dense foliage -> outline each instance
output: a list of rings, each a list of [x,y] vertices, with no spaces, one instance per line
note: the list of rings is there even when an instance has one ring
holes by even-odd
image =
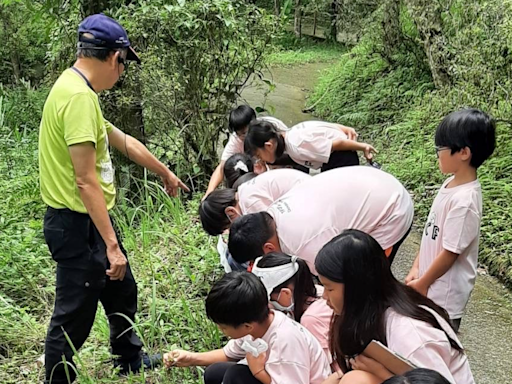
[[[510,174],[512,159],[512,147],[510,143],[511,113],[510,94],[512,90],[511,73],[511,2],[454,0],[439,2],[406,0],[402,2],[383,1],[372,13],[363,12],[359,15],[366,18],[367,26],[356,44],[329,73],[322,77],[311,102],[316,102],[316,113],[323,118],[355,125],[382,150],[380,157],[386,168],[401,178],[414,193],[418,204],[418,224],[422,226],[436,190],[444,178],[438,170],[434,151],[433,134],[441,119],[451,111],[466,106],[480,108],[492,114],[498,121],[498,146],[493,157],[478,171],[484,194],[484,216],[482,226],[480,260],[489,267],[490,271],[512,285],[511,234],[509,224],[512,218],[512,209],[509,203],[512,197],[512,181]],[[389,24],[397,26],[398,32],[392,40],[387,31]]]

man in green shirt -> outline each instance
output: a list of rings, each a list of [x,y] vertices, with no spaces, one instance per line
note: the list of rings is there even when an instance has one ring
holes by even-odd
[[[73,67],[64,71],[54,85],[45,103],[40,127],[39,148],[41,196],[48,207],[44,220],[44,235],[53,258],[57,262],[55,306],[45,344],[46,383],[58,384],[73,381],[76,375],[73,368],[64,369],[63,356],[68,363],[72,363],[73,352],[62,330],[67,333],[76,350],[83,345],[93,324],[98,302],[101,302],[109,319],[112,353],[117,356],[115,363],[123,374],[153,367],[160,362],[160,356],[149,356],[141,352],[142,344],[124,316],[134,321],[137,308],[137,288],[123,247],[114,229],[109,213],[115,202],[114,170],[109,152],[109,145],[117,149],[133,161],[158,174],[162,179],[166,191],[173,196],[177,195],[178,188],[189,190],[170,170],[152,155],[142,143],[121,131],[104,119],[96,93],[112,88],[126,68],[128,61],[141,61],[131,47],[125,30],[114,20],[103,15],[92,15],[83,20],[78,30],[77,60]]]

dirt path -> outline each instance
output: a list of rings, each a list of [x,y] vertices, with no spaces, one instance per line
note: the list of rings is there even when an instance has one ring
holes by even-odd
[[[475,378],[477,384],[505,384],[512,383],[512,295],[494,278],[481,271],[477,279],[476,286],[467,308],[467,312],[462,321],[460,332],[460,337],[468,355]],[[275,91],[265,97],[261,81],[254,79],[250,86],[243,92],[242,97],[252,106],[264,106],[270,110],[273,115],[281,119],[290,126],[304,120],[312,118],[309,114],[302,113],[305,103],[306,93],[312,89],[321,71],[329,67],[330,63],[317,63],[285,68],[275,68],[265,75],[276,84]],[[412,231],[401,248],[396,258],[393,268],[395,274],[400,280],[404,279],[418,251],[420,242],[420,231]]]

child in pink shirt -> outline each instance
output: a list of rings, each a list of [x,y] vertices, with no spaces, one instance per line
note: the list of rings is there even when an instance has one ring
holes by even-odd
[[[369,166],[349,166],[324,172],[297,186],[270,206],[267,211],[243,216],[235,220],[230,227],[229,244],[230,253],[237,262],[241,263],[252,260],[271,251],[281,251],[290,255],[295,255],[307,262],[312,273],[316,274],[314,267],[314,259],[322,246],[345,229],[356,228],[371,234],[387,252],[391,262],[398,249],[411,227],[414,214],[413,202],[409,194],[402,184],[390,174]]]
[[[229,126],[228,126],[230,133],[229,139],[221,155],[221,161],[212,175],[205,195],[206,196],[213,191],[222,183],[224,176],[224,166],[226,162],[232,155],[244,152],[244,141],[250,122],[256,119],[256,112],[249,105],[241,105],[231,111],[229,118]],[[277,131],[288,130],[288,127],[280,120],[276,118],[268,116],[259,117],[258,120],[265,121],[273,126]]]
[[[448,314],[431,300],[396,280],[391,271],[382,248],[369,234],[356,230],[347,230],[326,244],[319,253],[315,261],[315,265],[321,282],[324,286],[324,297],[335,314],[331,329],[330,346],[344,374],[340,381],[337,377],[331,377],[331,383],[379,384],[393,376],[387,368],[364,354],[365,347],[373,340],[379,341],[391,350],[419,367],[436,370],[452,384],[475,384],[465,353],[449,321]]]
[[[436,131],[435,140],[440,169],[442,173],[453,175],[444,182],[433,203],[424,229],[419,253],[409,274],[406,279],[406,283],[432,300],[447,311],[456,330],[458,330],[463,313],[475,283],[477,266],[480,226],[482,215],[482,198],[481,187],[477,177],[477,169],[493,153],[495,145],[495,123],[486,113],[475,109],[466,109],[449,114],[441,123]]]
[[[370,161],[376,151],[370,144],[356,142],[357,134],[353,128],[321,121],[308,121],[295,125],[288,132],[277,131],[273,125],[263,121],[256,121],[251,123],[250,127],[245,139],[244,145],[246,153],[256,157],[268,163],[272,164],[285,153],[296,163],[307,168],[320,169],[324,171],[339,167],[360,164],[356,151],[363,151],[366,158]]]
[[[265,286],[269,295],[271,305],[276,309],[289,315],[307,329],[317,338],[330,362],[332,361],[328,340],[329,328],[333,313],[332,309],[328,307],[326,301],[321,298],[323,294],[323,287],[315,285],[312,275],[306,262],[294,256],[290,256],[279,252],[272,252],[256,260],[252,269],[252,273],[259,277]]]
[[[283,169],[274,170],[257,175],[251,172],[241,176],[233,186],[238,188],[219,189],[213,192],[206,197],[201,203],[199,209],[199,214],[203,228],[211,235],[215,235],[220,234],[230,227],[232,221],[241,215],[264,211],[274,202],[300,184],[311,179],[311,177],[303,172],[293,169]]]
[[[222,332],[232,339],[221,349],[200,353],[194,353],[177,349],[164,355],[164,361],[167,367],[174,366],[184,367],[193,366],[208,366],[204,375],[204,384],[281,384],[285,383],[304,384],[321,384],[330,373],[328,361],[319,343],[309,331],[283,314],[269,309],[267,291],[258,277],[247,272],[233,272],[227,274],[214,285],[206,300],[206,313],[211,320],[216,323]],[[245,344],[262,339],[267,346],[267,350],[255,356],[247,350]]]

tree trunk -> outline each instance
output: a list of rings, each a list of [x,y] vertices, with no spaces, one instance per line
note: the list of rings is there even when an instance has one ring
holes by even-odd
[[[313,36],[316,36],[317,22],[317,11],[315,11],[314,14],[314,19],[313,32]]]
[[[447,40],[442,31],[441,7],[439,3],[428,0],[405,0],[408,7],[417,27],[427,59],[434,83],[437,89],[450,84],[449,65],[449,52],[447,46]]]
[[[279,0],[274,0],[274,11],[276,16],[278,16],[280,15],[281,5],[281,1]]]
[[[302,13],[301,0],[295,0],[295,10],[294,27],[294,31],[296,36],[300,38],[301,36],[301,23]]]
[[[336,42],[338,33],[337,27],[337,23],[339,8],[338,2],[337,0],[333,0],[331,4],[331,10],[330,14],[331,20],[331,24],[330,35],[332,40]]]
[[[393,54],[400,44],[401,40],[400,15],[400,0],[387,0],[384,5],[382,22],[383,36],[383,54],[388,62],[392,62],[392,56]]]

